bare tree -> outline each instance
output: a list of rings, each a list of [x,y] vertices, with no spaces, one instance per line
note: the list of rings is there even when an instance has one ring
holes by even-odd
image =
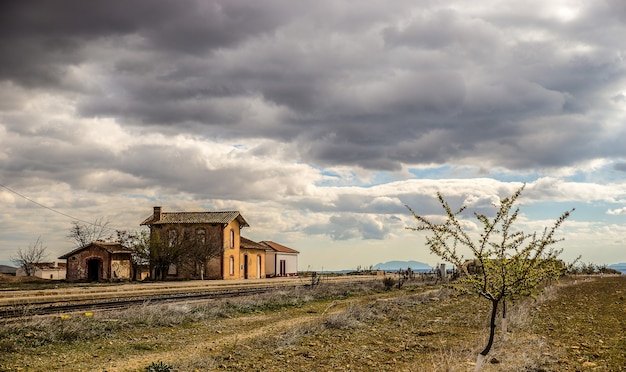
[[[85,246],[95,241],[105,241],[110,240],[114,237],[113,230],[109,226],[110,222],[102,217],[94,221],[94,223],[82,223],[79,221],[73,221],[70,230],[70,232],[66,237],[72,240],[77,248]]]
[[[37,267],[36,265],[41,262],[47,256],[46,251],[47,247],[43,246],[43,242],[41,241],[41,237],[38,237],[34,244],[29,245],[28,249],[22,250],[20,247],[18,250],[17,255],[10,260],[24,270],[26,276],[30,276],[34,275]]]
[[[207,263],[214,258],[220,257],[223,249],[221,244],[215,242],[220,239],[220,236],[215,234],[215,232],[208,232],[204,229],[198,229],[195,234],[186,234],[186,242],[182,257],[185,261],[191,264],[196,277],[198,277],[203,281],[206,275]]]
[[[166,280],[170,267],[179,263],[182,255],[184,254],[186,241],[185,236],[180,237],[176,234],[170,234],[167,239],[167,241],[163,241],[159,234],[150,236],[149,244],[150,264],[150,269],[151,275],[154,273],[153,279],[158,280]]]

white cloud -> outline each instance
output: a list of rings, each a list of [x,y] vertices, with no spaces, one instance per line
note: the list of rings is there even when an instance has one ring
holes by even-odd
[[[610,215],[625,215],[626,213],[626,207],[622,207],[624,208],[612,209],[608,209],[606,213]]]

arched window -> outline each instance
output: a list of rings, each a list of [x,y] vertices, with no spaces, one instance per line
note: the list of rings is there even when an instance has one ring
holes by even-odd
[[[233,249],[235,248],[235,233],[233,229],[231,229],[230,232],[230,248]]]
[[[229,261],[229,273],[232,277],[234,274],[235,270],[235,266],[234,257],[232,256],[230,256]]]

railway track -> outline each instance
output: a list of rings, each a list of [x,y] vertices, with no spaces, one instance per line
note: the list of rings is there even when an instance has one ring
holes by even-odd
[[[40,316],[95,311],[106,311],[126,309],[132,306],[196,300],[213,299],[240,296],[264,293],[278,288],[264,287],[266,288],[246,288],[233,290],[215,291],[204,293],[185,293],[150,296],[135,298],[126,298],[115,300],[90,301],[86,302],[70,303],[57,303],[30,305],[23,305],[0,308],[0,320],[5,321]]]
[[[264,293],[275,290],[311,286],[311,280],[293,278],[284,280],[265,279],[265,280],[233,282],[227,281],[219,281],[164,283],[151,283],[144,285],[115,286],[95,288],[95,291],[82,289],[74,289],[39,291],[38,290],[6,292],[0,293],[0,321],[7,322],[38,316],[43,316],[93,311],[108,311],[128,308],[132,306],[173,302],[184,302],[250,295]],[[372,282],[375,277],[348,278],[332,277],[325,277],[322,282],[328,284],[347,282]]]

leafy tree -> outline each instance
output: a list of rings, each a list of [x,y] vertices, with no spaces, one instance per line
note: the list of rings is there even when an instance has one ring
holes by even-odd
[[[475,212],[474,215],[481,225],[483,230],[478,237],[472,237],[459,217],[465,210],[466,206],[454,211],[441,194],[437,192],[437,197],[445,213],[445,222],[436,223],[407,207],[417,221],[417,226],[407,228],[419,232],[427,232],[426,243],[432,253],[455,266],[462,271],[460,278],[449,285],[465,293],[477,294],[491,302],[490,330],[488,343],[478,356],[476,370],[480,369],[485,357],[493,345],[498,307],[502,303],[504,309],[507,301],[534,294],[539,291],[542,283],[549,279],[558,277],[563,274],[564,264],[557,258],[563,250],[552,247],[562,239],[555,239],[555,232],[569,216],[573,209],[565,212],[555,221],[551,228],[545,228],[541,234],[533,233],[529,234],[512,229],[519,216],[519,208],[512,208],[524,189],[525,184],[511,196],[502,199],[493,218]],[[463,246],[473,255],[473,260],[466,262],[461,252]],[[505,309],[502,316],[506,316]]]
[[[43,246],[43,242],[41,241],[41,237],[38,237],[35,243],[31,244],[27,249],[23,250],[19,248],[15,257],[11,258],[11,261],[24,270],[26,276],[30,276],[34,275],[37,268],[37,264],[41,262],[47,256],[46,251],[47,247]]]
[[[95,241],[107,241],[113,239],[113,229],[109,228],[110,223],[109,221],[105,221],[103,217],[95,220],[94,223],[82,223],[79,221],[73,221],[69,233],[66,237],[73,241],[76,247],[79,248],[87,245]]]

